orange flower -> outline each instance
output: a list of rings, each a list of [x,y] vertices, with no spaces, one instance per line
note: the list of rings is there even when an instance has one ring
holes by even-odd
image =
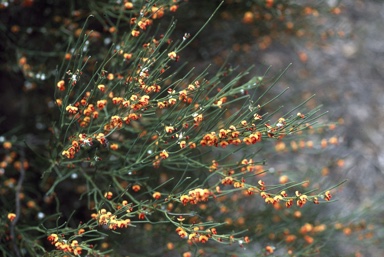
[[[182,216],[180,216],[176,219],[180,222],[181,222],[185,220],[186,219]]]
[[[289,208],[293,205],[293,200],[291,199],[285,203],[286,207]]]
[[[309,223],[305,223],[300,229],[300,233],[302,234],[306,234],[312,231],[313,229],[313,225]]]
[[[201,122],[203,120],[203,116],[204,115],[200,114],[194,117],[194,121],[197,123]]]
[[[65,84],[64,80],[59,80],[61,81],[57,82],[57,87],[60,91],[64,91],[65,89]]]
[[[110,192],[106,192],[104,195],[105,198],[110,199],[113,197],[113,193],[109,191]]]
[[[119,147],[119,145],[115,143],[110,145],[110,149],[115,150],[117,150]]]
[[[219,143],[222,148],[226,148],[227,147],[229,143],[226,141],[222,141]]]
[[[56,234],[50,234],[47,239],[49,240],[47,241],[49,241],[53,244],[55,244],[58,240],[58,235]]]
[[[154,192],[152,196],[153,196],[153,198],[157,200],[161,198],[161,193],[159,192]]]
[[[272,254],[273,253],[275,248],[272,246],[266,246],[265,249],[268,254]]]
[[[96,135],[95,135],[97,142],[98,140],[100,144],[105,145],[107,144],[107,139],[105,137],[104,133],[100,133]]]
[[[172,126],[165,126],[165,131],[168,133],[173,133],[174,129],[174,127]]]
[[[231,185],[233,182],[233,178],[229,176],[225,177],[224,179],[222,179],[221,183],[224,185]]]
[[[12,143],[8,141],[7,141],[3,143],[3,148],[8,150],[11,149],[12,145]]]
[[[56,103],[58,106],[62,106],[62,100],[60,99],[56,99]]]
[[[104,108],[107,103],[107,101],[105,100],[101,100],[97,101],[97,106],[100,110]]]
[[[286,184],[289,180],[288,176],[286,175],[282,175],[281,177],[280,175],[279,182],[281,184]]]
[[[180,148],[185,148],[186,146],[186,141],[181,141],[179,145],[180,145]]]
[[[66,108],[66,111],[71,114],[73,114],[77,113],[78,109],[77,107],[70,105],[69,104]]]
[[[99,86],[98,84],[98,88],[101,92],[105,92],[105,90],[106,88],[104,84],[100,84]]]
[[[172,12],[176,12],[178,8],[178,6],[176,5],[172,5],[170,8],[171,13]]]
[[[248,24],[252,23],[254,20],[254,16],[252,12],[250,11],[248,11],[244,13],[243,20],[242,18],[243,23]]]
[[[172,105],[176,104],[177,100],[174,98],[170,98],[168,101],[169,104]]]
[[[144,19],[146,18],[142,19],[142,20],[138,22],[138,26],[143,30],[146,30],[147,27],[151,25],[152,25],[152,20],[148,19]]]
[[[133,3],[129,2],[126,2],[124,5],[125,8],[129,10],[133,9]]]
[[[152,14],[153,12],[152,17],[154,19],[158,19],[162,17],[163,17],[164,13],[164,8],[162,7],[158,8],[160,7],[152,6]]]
[[[307,196],[305,195],[301,195],[297,201],[297,205],[300,207],[301,207],[306,204],[307,200]]]
[[[160,153],[160,157],[163,159],[167,159],[169,156],[168,152],[165,150],[164,150]]]
[[[141,189],[140,185],[136,184],[132,186],[132,190],[135,192],[141,191],[139,190]]]
[[[332,194],[331,196],[330,191],[326,191],[324,195],[324,199],[327,201],[330,201],[332,197]]]
[[[208,241],[208,236],[204,235],[200,235],[198,240],[200,241],[198,242],[205,243]]]
[[[296,236],[294,235],[287,235],[285,239],[285,240],[287,243],[291,243],[295,241],[296,240]]]
[[[178,235],[182,238],[187,238],[188,237],[188,233],[184,230],[182,228],[179,232],[178,230]]]
[[[269,8],[273,7],[274,1],[275,0],[266,0],[266,3],[265,4],[267,8]]]
[[[183,195],[180,197],[180,201],[184,204],[182,205],[186,205],[189,201],[189,196],[187,195]]]
[[[310,236],[306,235],[305,234],[304,239],[308,244],[312,244],[314,242],[314,238]]]
[[[129,60],[132,58],[132,53],[124,53],[123,55],[124,59]]]
[[[167,249],[169,250],[173,250],[174,248],[174,244],[172,242],[168,242],[167,245]]]
[[[14,213],[8,213],[7,217],[9,221],[10,219],[11,222],[14,221],[15,217],[16,219],[16,214]]]
[[[219,134],[219,138],[226,138],[227,136],[227,131],[224,129],[220,129]]]
[[[123,124],[123,120],[119,116],[115,115],[116,116],[112,116],[111,119],[110,125],[114,128],[121,128]]]
[[[74,250],[73,248],[73,253],[76,255],[81,255],[82,249],[81,247],[77,246],[77,248],[76,246]]]
[[[168,102],[164,101],[162,102],[158,102],[158,104],[157,104],[160,109],[161,109],[165,108],[168,104]]]
[[[136,30],[132,30],[131,35],[134,37],[138,37],[140,35],[140,31]]]
[[[175,51],[168,53],[168,56],[171,60],[178,61],[179,57],[176,53]]]

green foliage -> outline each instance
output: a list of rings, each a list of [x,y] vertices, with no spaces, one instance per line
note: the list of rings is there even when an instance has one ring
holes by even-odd
[[[327,221],[318,216],[316,204],[330,202],[333,191],[343,183],[332,182],[312,183],[313,174],[293,177],[289,171],[281,171],[276,175],[267,163],[269,157],[289,154],[298,155],[298,148],[312,147],[303,140],[313,133],[323,136],[322,132],[328,125],[316,123],[323,114],[319,107],[307,108],[310,98],[286,112],[277,100],[283,97],[284,90],[276,95],[270,94],[282,74],[270,81],[268,72],[252,77],[252,67],[242,72],[227,64],[210,74],[211,66],[197,73],[183,64],[183,52],[198,34],[191,35],[187,32],[180,38],[172,38],[176,24],[173,20],[167,28],[156,20],[177,10],[179,4],[174,1],[137,1],[124,3],[92,1],[60,10],[54,9],[51,21],[44,27],[49,35],[55,35],[54,44],[45,49],[26,49],[29,45],[20,39],[18,47],[18,64],[25,77],[42,89],[47,85],[47,95],[54,95],[47,103],[35,103],[48,106],[41,131],[29,139],[27,125],[17,131],[9,131],[2,135],[1,190],[1,251],[4,256],[135,256],[162,256],[166,253],[198,256],[205,254],[221,256],[241,253],[239,247],[257,252],[253,256],[272,254],[304,256],[318,253],[335,231]],[[48,62],[40,66],[31,65],[39,56]],[[298,145],[294,140],[301,140],[305,146]]]

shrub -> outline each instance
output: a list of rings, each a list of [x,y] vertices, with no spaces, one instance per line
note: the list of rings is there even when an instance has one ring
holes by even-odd
[[[179,8],[177,1],[160,1],[104,3],[97,1],[72,12],[72,18],[53,16],[59,26],[48,32],[57,36],[57,53],[63,60],[54,73],[37,72],[38,67],[29,64],[29,59],[21,54],[18,64],[27,78],[37,81],[47,79],[51,88],[55,88],[54,98],[46,103],[37,102],[35,106],[47,105],[41,131],[28,140],[28,132],[16,138],[17,131],[7,131],[2,135],[1,190],[2,210],[2,243],[0,248],[4,256],[119,256],[137,253],[144,255],[182,254],[186,256],[207,254],[223,256],[238,252],[238,247],[249,247],[261,256],[275,253],[298,255],[317,253],[333,229],[323,222],[316,222],[304,216],[301,210],[312,204],[308,211],[318,208],[317,204],[332,201],[333,190],[341,183],[322,187],[307,181],[297,182],[280,170],[277,178],[266,165],[266,158],[274,153],[295,152],[298,148],[311,147],[311,143],[297,144],[293,139],[300,140],[307,135],[327,126],[315,124],[322,114],[319,107],[307,109],[307,101],[284,113],[277,101],[284,92],[274,96],[267,95],[279,78],[267,81],[265,73],[246,80],[252,71],[237,72],[235,68],[225,64],[211,75],[208,68],[197,74],[183,67],[183,51],[196,36],[187,32],[180,38],[171,38],[176,22],[172,22],[166,29],[155,21]],[[62,51],[66,41],[60,23],[70,30],[67,50]],[[49,72],[52,68],[48,65],[41,69]],[[98,31],[97,21],[105,31]],[[321,141],[324,147],[329,141]],[[249,221],[256,222],[251,227]]]

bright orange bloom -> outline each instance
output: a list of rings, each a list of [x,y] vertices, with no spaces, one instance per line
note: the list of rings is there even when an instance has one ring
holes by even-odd
[[[58,235],[56,234],[50,234],[47,239],[49,240],[47,241],[49,241],[53,244],[55,244],[58,240]]]
[[[158,8],[160,7],[152,6],[152,14],[153,12],[152,18],[154,19],[158,19],[163,17],[164,13],[164,8],[162,7]]]
[[[110,199],[113,197],[113,193],[109,191],[110,192],[106,192],[104,195],[105,198]]]
[[[115,150],[117,150],[119,147],[119,145],[115,143],[110,145],[110,149]]]
[[[161,198],[161,193],[159,192],[154,192],[152,196],[154,197],[152,198],[159,199]]]
[[[66,111],[71,114],[76,114],[78,110],[78,108],[74,106],[70,105],[69,104],[66,108]]]
[[[64,80],[61,80],[57,83],[57,87],[60,91],[64,91],[65,89],[65,84]]]
[[[164,150],[160,153],[160,157],[163,159],[165,159],[169,157],[169,155],[167,151],[165,150]]]
[[[97,106],[100,110],[104,108],[106,106],[107,102],[106,100],[101,100],[97,101]]]
[[[129,2],[126,2],[124,5],[125,8],[129,10],[133,9],[133,3]]]
[[[131,35],[134,37],[138,37],[140,35],[140,31],[136,30],[132,30]]]
[[[187,195],[183,195],[180,197],[180,201],[184,204],[182,205],[186,205],[189,201],[189,196]]]
[[[16,217],[16,214],[14,213],[8,213],[7,217],[9,221],[10,219],[11,223]]]
[[[140,185],[136,184],[132,186],[132,190],[135,192],[141,191],[139,190],[141,189]]]
[[[173,126],[165,126],[165,131],[168,133],[173,133],[175,129],[174,128]]]
[[[327,201],[330,201],[332,197],[332,194],[331,196],[330,191],[326,191],[324,195],[324,199]]]
[[[186,146],[186,141],[181,141],[179,145],[180,145],[180,148],[185,148]]]
[[[208,241],[208,236],[204,235],[200,235],[198,240],[200,241],[198,242],[205,243]]]
[[[8,150],[12,148],[12,143],[8,141],[7,141],[3,143],[3,147],[4,149],[8,149]]]
[[[97,86],[99,87],[98,88],[101,92],[105,92],[106,87],[104,86],[106,85],[101,84]]]
[[[177,61],[179,57],[178,56],[176,53],[176,52],[173,51],[173,52],[168,53],[168,57],[172,60]]]
[[[266,246],[265,249],[268,254],[272,254],[274,251],[274,247],[272,246]]]
[[[170,8],[171,13],[172,12],[176,12],[178,8],[178,5],[172,5]]]

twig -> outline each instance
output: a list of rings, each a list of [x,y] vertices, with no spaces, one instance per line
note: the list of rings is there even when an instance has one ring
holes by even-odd
[[[10,233],[14,252],[17,257],[21,257],[21,254],[17,244],[15,232],[15,228],[20,216],[20,197],[22,186],[25,177],[25,173],[24,164],[25,158],[24,147],[20,152],[20,164],[21,162],[20,169],[20,174],[17,185],[15,191],[15,208],[16,208],[15,212],[16,216],[15,219],[11,222],[10,227]]]

